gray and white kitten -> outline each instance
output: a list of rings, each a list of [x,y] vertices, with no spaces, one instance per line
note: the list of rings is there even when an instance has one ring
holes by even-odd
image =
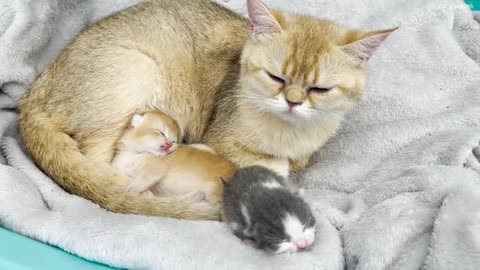
[[[293,192],[286,186],[286,180],[269,169],[259,166],[252,166],[239,169],[228,183],[224,182],[224,221],[229,224],[237,237],[243,240],[253,240],[258,248],[272,253],[293,252],[308,250],[313,243],[315,235],[315,219],[308,204],[303,200],[297,192]]]

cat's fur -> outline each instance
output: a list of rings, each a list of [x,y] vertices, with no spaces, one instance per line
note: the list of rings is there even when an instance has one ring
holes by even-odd
[[[66,190],[91,200],[103,207],[114,212],[156,215],[190,219],[218,219],[220,208],[182,198],[157,198],[127,194],[121,186],[130,183],[130,179],[109,164],[113,157],[116,143],[134,114],[152,110],[161,110],[176,119],[188,143],[203,141],[239,166],[258,164],[267,166],[283,175],[288,173],[288,159],[293,160],[294,168],[299,169],[304,167],[310,155],[334,133],[343,115],[357,100],[364,87],[366,61],[373,51],[389,34],[391,30],[366,33],[342,29],[327,21],[275,12],[275,18],[260,0],[247,0],[251,21],[207,0],[151,0],[102,20],[83,32],[34,83],[31,90],[20,102],[19,124],[26,148],[38,166]],[[305,99],[303,111],[285,115],[284,92],[289,101],[297,103]],[[305,88],[314,83],[320,87],[338,86],[327,94],[307,95]],[[287,87],[281,87],[263,73],[263,68],[292,81]]]
[[[218,104],[212,123],[204,137],[206,143],[238,165],[245,166],[254,164],[267,166],[285,177],[291,171],[299,171],[306,166],[311,155],[327,141],[337,130],[345,113],[350,110],[360,97],[365,86],[366,74],[365,63],[379,45],[394,29],[364,33],[343,29],[328,21],[315,19],[305,16],[291,16],[275,11],[271,13],[259,1],[248,1],[250,16],[256,13],[261,19],[252,20],[254,36],[246,42],[241,59],[241,74],[239,82],[236,87],[222,92],[223,97]],[[286,82],[279,82],[279,77]],[[291,161],[289,167],[286,160]]]
[[[132,125],[125,132],[120,139],[117,147],[118,149],[112,163],[119,170],[134,180],[128,187],[129,193],[139,193],[149,190],[158,196],[173,196],[202,193],[204,198],[211,204],[223,203],[223,186],[220,179],[227,181],[232,177],[235,171],[235,165],[220,156],[207,146],[198,144],[188,145],[178,144],[181,139],[176,121],[162,112],[148,112],[142,115],[135,115],[132,120]],[[165,148],[167,142],[169,147]]]

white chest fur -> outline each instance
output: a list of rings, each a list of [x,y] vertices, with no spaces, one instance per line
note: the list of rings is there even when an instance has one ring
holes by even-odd
[[[278,157],[294,159],[301,158],[312,154],[327,142],[328,139],[334,135],[340,123],[340,119],[336,118],[328,119],[322,123],[312,124],[302,124],[291,123],[281,120],[274,120],[270,119],[263,121],[258,121],[258,114],[255,121],[242,120],[242,125],[249,128],[250,132],[248,141],[259,151],[269,153]]]

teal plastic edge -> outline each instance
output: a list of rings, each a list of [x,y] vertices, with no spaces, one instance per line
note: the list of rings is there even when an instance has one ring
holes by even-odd
[[[480,0],[465,0],[465,3],[469,4],[471,6],[472,10],[479,11],[480,11]]]
[[[0,227],[0,270],[65,270],[69,269],[82,270],[110,270],[115,269],[104,265],[86,260],[72,254],[66,252],[56,247],[50,246],[12,232]]]

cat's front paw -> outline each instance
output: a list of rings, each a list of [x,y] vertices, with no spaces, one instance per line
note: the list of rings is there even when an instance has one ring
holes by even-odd
[[[289,169],[290,173],[295,174],[296,174],[302,171],[307,167],[309,163],[310,157],[305,157],[301,158],[293,160],[289,160]]]
[[[288,177],[289,175],[289,163],[287,159],[273,158],[269,158],[271,159],[263,159],[255,161],[252,165],[262,166],[267,168],[271,170],[279,175],[284,177]]]
[[[207,197],[205,193],[203,192],[193,192],[188,194],[190,199],[194,202],[198,202],[207,201]]]

